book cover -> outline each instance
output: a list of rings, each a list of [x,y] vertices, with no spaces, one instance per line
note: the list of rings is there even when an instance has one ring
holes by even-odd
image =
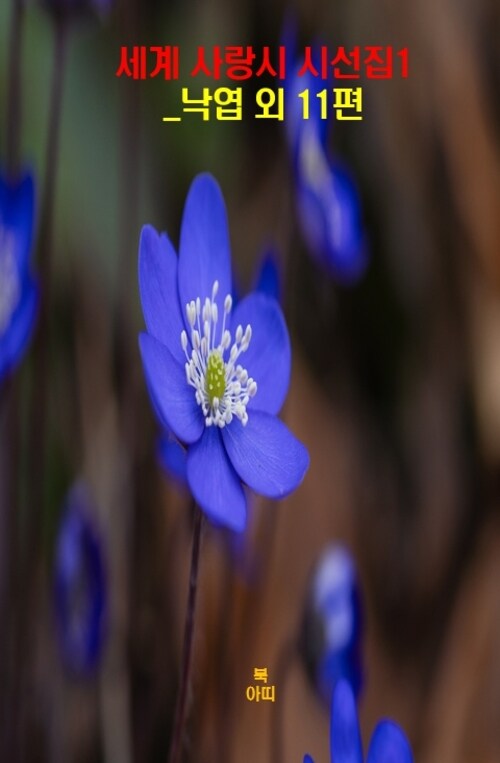
[[[500,639],[498,477],[500,453],[499,11],[491,2],[297,4],[162,2],[156,0],[3,0],[0,6],[0,759],[6,763],[311,763],[492,763],[499,759]]]

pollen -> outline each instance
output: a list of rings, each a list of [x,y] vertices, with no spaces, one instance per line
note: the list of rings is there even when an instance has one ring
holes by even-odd
[[[210,354],[208,358],[206,375],[205,378],[206,391],[210,405],[214,405],[215,398],[222,400],[226,388],[225,371],[225,364],[218,350],[214,350]]]

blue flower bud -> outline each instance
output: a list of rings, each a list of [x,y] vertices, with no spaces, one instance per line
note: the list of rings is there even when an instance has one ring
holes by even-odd
[[[361,689],[363,680],[362,661],[362,613],[359,584],[354,561],[348,550],[340,545],[330,545],[322,554],[313,572],[307,598],[300,641],[302,656],[310,679],[315,689],[326,703],[330,702],[333,689],[339,679],[344,678],[349,681],[356,695]]]
[[[57,633],[63,661],[71,672],[80,675],[89,673],[97,666],[102,652],[105,628],[107,589],[101,540],[92,516],[93,508],[87,489],[82,483],[77,483],[71,490],[67,497],[57,536],[54,567],[54,586]]]
[[[365,272],[368,261],[368,248],[363,224],[360,197],[351,172],[337,159],[332,159],[328,147],[328,140],[332,111],[331,106],[322,114],[321,103],[316,94],[323,90],[331,90],[332,82],[313,76],[309,71],[299,76],[300,66],[296,64],[289,66],[292,72],[285,84],[287,118],[287,139],[293,167],[299,227],[305,244],[313,259],[331,276],[341,284],[350,285],[358,281]],[[303,101],[299,94],[307,92],[309,116],[305,120]]]

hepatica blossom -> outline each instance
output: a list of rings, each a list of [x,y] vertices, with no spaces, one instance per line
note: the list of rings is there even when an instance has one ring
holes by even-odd
[[[159,436],[158,449],[158,456],[161,466],[173,481],[182,488],[187,488],[187,477],[186,468],[187,452],[171,432],[165,431]],[[281,279],[275,250],[269,247],[263,254],[259,260],[255,275],[255,291],[265,294],[280,301],[281,289]],[[237,302],[233,289],[233,308]]]
[[[30,273],[30,257],[33,237],[34,219],[34,185],[31,175],[26,175],[19,183],[10,183],[0,174],[0,382],[21,360],[29,342],[36,317],[38,304],[38,289]]]
[[[303,619],[301,638],[301,651],[310,678],[315,688],[329,706],[334,687],[341,678],[347,679],[357,696],[362,686],[362,614],[359,585],[354,559],[347,549],[339,544],[331,544],[323,552],[315,568],[312,576]]]
[[[330,99],[325,113],[321,114],[321,103],[317,96],[318,92],[325,89],[331,99],[331,82],[323,80],[308,72],[299,77],[298,65],[286,83],[287,111],[289,115],[287,135],[292,156],[296,190],[296,201],[301,231],[309,251],[317,263],[343,284],[351,284],[357,281],[365,271],[367,263],[367,247],[362,220],[360,198],[351,174],[345,165],[337,159],[332,159],[327,146],[329,127],[333,111]],[[304,119],[304,102],[298,94],[308,92],[309,117]]]
[[[293,491],[303,479],[309,460],[306,449],[277,417],[288,390],[291,358],[290,343],[283,316],[277,301],[259,292],[250,293],[233,308],[229,236],[225,205],[219,186],[210,174],[200,174],[192,183],[184,208],[178,258],[168,237],[147,226],[142,230],[139,255],[139,278],[141,298],[147,332],[140,335],[140,347],[149,391],[155,410],[164,429],[172,433],[187,449],[186,473],[189,487],[195,499],[210,519],[233,530],[242,531],[246,524],[246,500],[244,484],[266,497],[279,498]]]
[[[58,638],[64,663],[74,674],[86,674],[96,667],[101,654],[104,638],[106,610],[106,586],[102,544],[92,516],[92,507],[86,488],[80,483],[73,487],[68,496],[57,536],[54,568],[55,598],[55,609]]]
[[[336,686],[331,707],[330,738],[331,763],[363,763],[364,759],[355,699],[348,681],[342,680]],[[372,735],[365,763],[412,763],[413,759],[412,752],[405,734],[397,724],[389,720],[382,720],[377,725]],[[309,755],[305,755],[303,763],[315,763]]]

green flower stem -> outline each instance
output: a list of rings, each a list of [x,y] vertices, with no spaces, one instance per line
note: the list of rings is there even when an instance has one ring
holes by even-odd
[[[19,170],[21,123],[21,61],[23,42],[23,27],[24,5],[23,0],[13,0],[9,44],[8,84],[7,103],[6,146],[7,176],[11,179],[15,178]]]
[[[176,705],[174,720],[174,726],[169,756],[169,763],[180,763],[187,712],[187,700],[192,664],[192,653],[197,593],[202,521],[202,514],[199,507],[195,505],[195,512],[192,549],[188,596],[184,635],[181,676]]]
[[[44,496],[44,478],[46,447],[46,428],[48,400],[48,355],[50,314],[52,291],[52,266],[54,242],[54,215],[56,184],[59,158],[60,130],[64,81],[68,35],[68,25],[64,15],[54,17],[54,48],[48,131],[46,150],[46,159],[41,220],[38,248],[38,260],[41,278],[42,300],[39,328],[34,359],[35,374],[34,378],[32,402],[32,431],[36,433],[36,437],[32,437],[31,469],[32,479],[32,506],[40,506]]]
[[[18,488],[20,423],[19,418],[20,391],[10,375],[3,383],[0,393],[0,439],[5,447],[6,457],[4,467],[3,484],[0,488],[0,508],[5,524],[1,527],[3,541],[0,545],[2,560],[0,564],[0,620],[6,624],[0,635],[0,706],[7,709],[10,703],[9,698],[12,681],[12,671],[10,667],[11,630],[12,626],[9,615],[13,599],[13,582],[16,572],[14,567],[19,493]],[[16,183],[20,168],[21,106],[21,62],[23,43],[23,34],[24,0],[12,0],[9,46],[6,121],[6,181]],[[8,724],[4,724],[4,728],[0,729],[0,759],[7,759],[9,739]]]
[[[39,245],[40,261],[43,282],[42,286],[45,291],[50,287],[52,266],[55,196],[60,147],[60,131],[68,36],[68,23],[64,15],[55,17],[54,22],[54,50],[48,131],[46,153],[45,180]],[[48,303],[47,296],[45,302],[46,307]]]
[[[4,723],[0,724],[0,760],[9,760],[9,747],[11,734],[12,706],[11,700],[14,682],[12,665],[13,633],[13,623],[10,615],[15,609],[15,583],[16,577],[15,558],[17,519],[19,446],[20,429],[18,420],[20,392],[12,377],[8,377],[0,387],[0,436],[5,446],[0,471],[0,510],[1,514],[0,527],[0,622],[5,624],[0,630],[0,715],[3,709]]]
[[[138,214],[141,196],[141,90],[134,82],[122,77],[119,83],[121,129],[119,133],[118,154],[118,226],[116,238],[118,246],[117,265],[113,298],[113,342],[117,372],[115,376],[117,395],[126,429],[125,433],[131,452],[135,454],[139,446],[133,430],[137,430],[136,413],[139,409],[137,397],[138,386],[135,375],[136,365],[135,349],[136,335],[131,316],[135,315],[136,241],[140,228]],[[123,45],[133,46],[142,33],[141,0],[124,0],[119,7],[119,34]]]
[[[27,503],[26,512],[31,520],[27,523],[26,540],[23,556],[21,576],[19,580],[18,614],[15,663],[17,670],[17,679],[15,711],[18,715],[16,744],[22,755],[27,743],[25,732],[27,707],[22,701],[23,692],[27,692],[33,665],[33,649],[29,647],[30,640],[34,639],[37,625],[37,594],[42,566],[42,532],[44,515],[45,473],[48,409],[49,340],[55,195],[59,153],[60,126],[68,33],[68,27],[64,16],[54,18],[54,45],[45,172],[40,229],[38,243],[38,258],[42,297],[38,334],[34,349],[32,387],[29,416],[31,434],[28,457],[28,472],[30,476],[30,483],[24,497]]]

